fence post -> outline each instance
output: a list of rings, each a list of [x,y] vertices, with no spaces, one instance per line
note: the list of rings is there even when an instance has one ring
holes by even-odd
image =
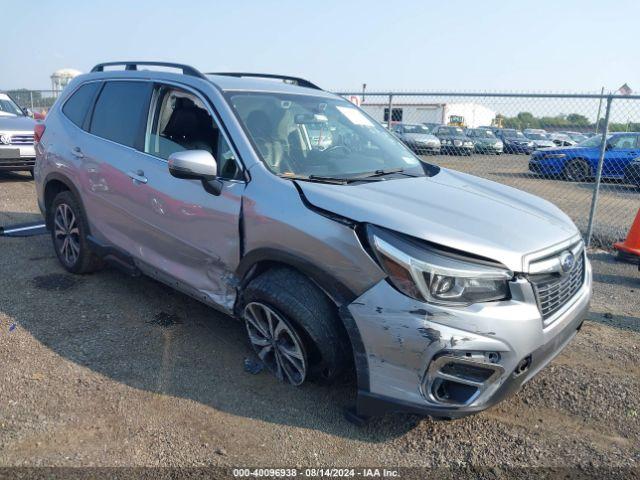
[[[390,92],[389,96],[388,109],[388,114],[387,129],[391,131],[392,115],[393,96]]]
[[[603,166],[606,148],[610,116],[611,104],[613,99],[610,94],[607,99],[602,137],[602,141],[600,147],[599,157],[591,205],[587,230],[586,244],[588,248],[591,244],[595,217],[597,206]]]

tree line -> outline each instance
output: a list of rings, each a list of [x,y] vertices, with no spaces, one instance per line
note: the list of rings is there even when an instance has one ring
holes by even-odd
[[[554,116],[535,117],[531,112],[521,112],[513,117],[508,117],[498,114],[496,118],[501,118],[503,127],[522,130],[527,128],[536,129],[543,129],[552,131],[565,130],[569,131],[574,130],[582,132],[596,132],[596,127],[595,122],[591,122],[586,116],[577,113],[565,114],[561,114]],[[609,131],[615,132],[632,131],[640,131],[640,122],[610,122],[609,127]],[[602,132],[604,128],[604,118],[599,118],[597,132]]]

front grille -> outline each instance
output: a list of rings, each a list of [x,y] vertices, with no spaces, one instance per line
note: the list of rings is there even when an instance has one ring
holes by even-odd
[[[584,250],[576,258],[576,263],[571,271],[563,275],[553,274],[555,275],[533,276],[529,278],[532,283],[538,306],[546,326],[546,321],[551,317],[579,291],[584,281],[584,271],[585,269]]]
[[[11,135],[11,145],[33,145],[34,143],[34,135],[32,134],[19,134],[15,135]]]

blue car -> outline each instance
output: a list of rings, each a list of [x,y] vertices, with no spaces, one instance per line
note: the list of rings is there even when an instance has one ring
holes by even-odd
[[[529,170],[534,173],[551,177],[560,177],[570,181],[582,182],[594,178],[596,174],[602,138],[601,134],[586,140],[574,146],[568,147],[551,148],[535,151],[532,155],[529,162]],[[634,159],[640,157],[640,133],[634,132],[611,133],[607,138],[602,174],[602,178],[622,180],[629,165]]]

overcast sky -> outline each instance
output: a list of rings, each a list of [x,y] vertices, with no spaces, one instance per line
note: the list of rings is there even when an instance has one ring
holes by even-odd
[[[0,74],[0,89],[24,88],[49,89],[49,74],[64,67],[87,71],[99,61],[134,59],[181,61],[206,71],[252,71],[282,73],[306,77],[328,89],[360,89],[364,81],[370,90],[420,90],[597,91],[602,86],[615,91],[624,81],[640,92],[640,63],[638,59],[638,23],[640,19],[640,1],[634,0],[591,1],[587,0],[474,0],[404,1],[396,2],[324,0],[320,1],[288,0],[235,1],[94,0],[36,1],[2,0],[3,11],[12,13],[1,22],[3,47]]]

